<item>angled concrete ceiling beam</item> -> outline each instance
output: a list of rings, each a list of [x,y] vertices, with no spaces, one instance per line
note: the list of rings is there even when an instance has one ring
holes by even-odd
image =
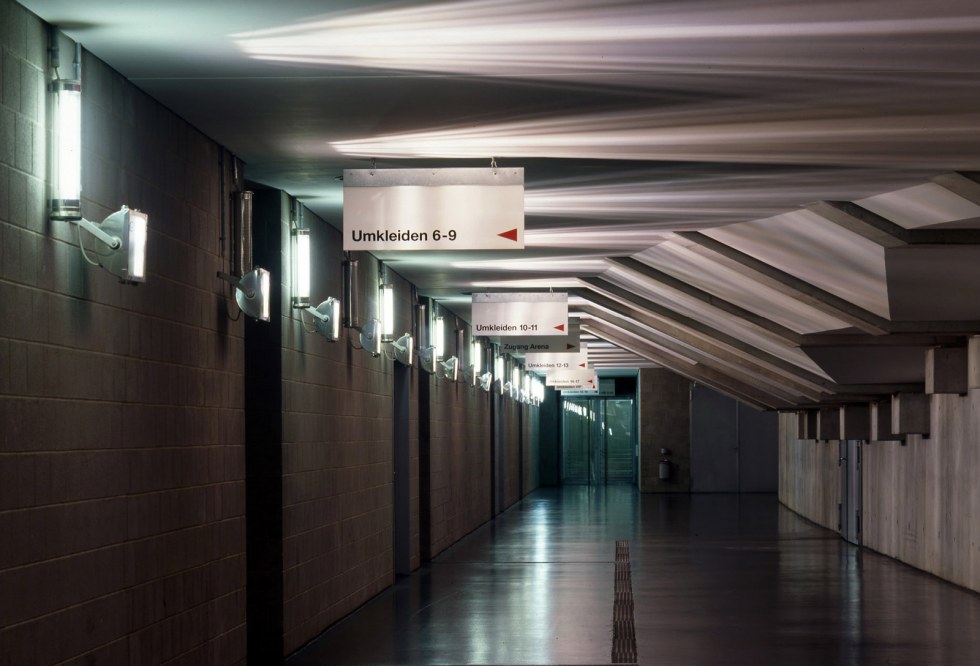
[[[703,290],[631,257],[614,257],[607,260],[610,264],[626,269],[681,293],[698,300],[705,304],[718,309],[760,328],[784,340],[794,346],[800,343],[800,334],[759,314],[752,312]]]
[[[739,382],[752,385],[765,384],[771,388],[770,392],[778,396],[786,403],[793,403],[802,400],[820,400],[826,392],[821,387],[806,383],[795,377],[776,372],[746,356],[741,355],[714,343],[688,336],[677,330],[663,330],[663,326],[642,313],[629,311],[627,307],[598,294],[594,294],[596,306],[585,306],[581,309],[595,318],[589,325],[595,324],[595,320],[603,321],[640,339],[645,340],[672,353],[731,376]]]
[[[696,320],[679,314],[599,278],[582,279],[590,289],[577,289],[570,292],[617,314],[632,318],[648,327],[678,341],[702,350],[711,349],[712,355],[756,367],[762,366],[792,382],[807,386],[810,392],[832,391],[834,383],[818,375]]]
[[[881,347],[886,346],[920,346],[924,348],[943,346],[962,346],[967,338],[967,335],[942,335],[907,333],[894,333],[887,336],[872,336],[857,334],[816,333],[802,336],[801,347],[844,347],[867,346]]]
[[[675,234],[693,244],[690,250],[711,258],[717,262],[749,278],[757,281],[872,335],[883,335],[889,331],[888,320],[803,280],[772,266],[757,258],[718,241],[700,232],[679,231]]]
[[[980,244],[980,230],[968,229],[907,229],[852,202],[840,201],[820,201],[806,207],[825,219],[838,225],[885,248],[892,248],[910,245],[967,245]]]
[[[706,366],[686,363],[656,347],[627,337],[598,321],[582,326],[597,336],[621,347],[629,349],[635,353],[689,380],[702,383],[725,395],[760,409],[778,409],[787,407],[781,400],[752,385],[744,384],[720,373],[712,373]]]
[[[629,336],[690,363],[712,368],[746,385],[758,385],[763,384],[769,387],[769,393],[780,398],[786,402],[797,402],[803,398],[811,400],[820,398],[820,392],[793,385],[791,381],[760,368],[739,363],[737,357],[732,358],[733,362],[728,362],[704,350],[696,349],[643,327],[626,316],[612,316],[601,311],[596,307],[589,306],[590,313],[595,317],[588,326],[614,328],[624,336]]]
[[[974,204],[980,206],[980,181],[977,180],[980,174],[970,174],[954,172],[933,177],[931,181],[935,183]]]
[[[886,248],[899,247],[911,243],[911,234],[909,230],[858,205],[851,202],[841,201],[820,201],[809,205],[807,209],[819,215],[823,218],[855,234]]]

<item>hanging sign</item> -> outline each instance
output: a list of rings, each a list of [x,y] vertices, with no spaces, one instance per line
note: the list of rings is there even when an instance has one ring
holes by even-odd
[[[563,389],[561,392],[563,397],[574,397],[579,395],[593,397],[597,396],[608,397],[614,397],[616,394],[614,378],[597,378],[597,388],[591,389]]]
[[[503,250],[524,248],[524,168],[451,168],[447,169],[365,169],[344,171],[343,230],[345,251],[410,250]]]
[[[525,355],[524,362],[524,366],[526,370],[535,371],[542,371],[585,369],[589,368],[587,354],[552,353],[544,353],[530,352]]]
[[[567,333],[568,323],[568,310],[567,293],[475,293],[472,297],[472,335],[477,336],[521,336],[526,337],[549,336]]]
[[[575,369],[550,370],[545,374],[546,386],[568,389],[581,389],[596,388],[596,373],[594,369],[573,368]]]
[[[548,336],[518,336],[495,338],[495,340],[500,346],[502,353],[515,354],[535,352],[544,353],[561,353],[576,354],[581,351],[580,336],[580,324],[570,321],[567,327],[568,335]]]

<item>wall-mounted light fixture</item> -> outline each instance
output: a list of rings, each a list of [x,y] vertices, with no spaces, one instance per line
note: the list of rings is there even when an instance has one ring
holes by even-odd
[[[437,361],[435,353],[435,348],[432,344],[419,349],[419,357],[420,367],[426,372],[434,375]]]
[[[482,345],[479,339],[475,337],[471,340],[469,354],[469,364],[464,372],[464,381],[472,386],[476,386],[479,382],[480,375],[482,371]]]
[[[271,279],[269,271],[260,267],[256,268],[245,274],[240,278],[224,272],[218,272],[217,276],[236,287],[236,301],[239,307],[247,316],[263,321],[270,321],[270,309]]]
[[[394,288],[387,275],[387,266],[381,264],[379,280],[379,311],[378,316],[381,323],[381,333],[383,342],[392,342],[394,334]]]
[[[493,379],[493,373],[489,371],[480,375],[479,380],[480,387],[486,392],[490,391]]]
[[[545,389],[544,384],[538,376],[535,376],[532,380],[532,398],[535,405],[539,405],[543,402],[545,395]]]
[[[67,79],[59,79],[51,82],[50,89],[54,97],[55,134],[52,155],[52,186],[51,219],[75,221],[81,218],[80,205],[81,183],[81,84],[79,80]]]
[[[457,381],[459,362],[458,358],[456,356],[452,356],[447,359],[439,362],[439,364],[442,376],[446,379],[453,382]]]
[[[337,299],[330,297],[318,305],[316,309],[307,307],[306,311],[311,313],[315,317],[314,322],[315,330],[323,337],[332,342],[336,342],[340,336],[340,303]]]
[[[53,80],[48,88],[53,96],[54,112],[53,143],[51,151],[49,179],[51,183],[50,219],[73,223],[79,231],[78,244],[83,256],[89,263],[102,267],[125,283],[137,284],[145,281],[148,214],[124,206],[98,223],[84,219],[81,210],[81,113],[80,46],[76,45],[74,65],[74,78]],[[57,73],[59,65],[57,29],[51,28],[51,65]],[[82,240],[81,229],[95,238],[94,246],[87,250]],[[88,253],[95,254],[94,260]]]
[[[123,206],[120,210],[110,215],[100,225],[83,218],[70,220],[79,230],[83,229],[96,238],[98,242],[91,250],[95,255],[95,260],[91,259],[79,236],[79,246],[84,257],[90,263],[101,267],[119,278],[121,282],[135,284],[145,281],[145,262],[148,225],[148,217],[145,213]]]
[[[435,354],[436,358],[441,360],[444,356],[445,352],[445,324],[444,317],[440,316],[436,316],[434,330],[434,338],[431,342],[435,349]]]
[[[291,304],[293,308],[308,308],[310,304],[311,282],[311,238],[309,229],[297,227],[291,230],[292,248],[292,289]]]
[[[359,339],[361,347],[375,357],[381,356],[382,352],[382,346],[381,323],[377,318],[372,318],[356,329],[359,331]]]
[[[343,264],[343,301],[344,305],[343,320],[343,326],[357,330],[359,334],[360,347],[369,352],[372,356],[377,357],[382,356],[383,348],[382,322],[377,317],[371,318],[363,325],[359,323],[357,302],[358,284],[358,261],[353,259],[351,252],[346,252]]]
[[[310,229],[302,226],[302,209],[300,206],[295,228],[291,230],[292,248],[291,258],[292,272],[292,287],[291,304],[292,308],[301,310],[301,320],[303,312],[309,312],[314,318],[314,331],[331,342],[336,342],[340,337],[340,301],[332,297],[325,299],[314,309],[310,304],[310,298],[312,278],[311,242]]]
[[[406,366],[412,366],[414,359],[414,341],[413,336],[409,333],[405,333],[399,338],[389,343],[392,353],[391,358]]]
[[[498,351],[494,361],[494,367],[493,376],[498,386],[498,393],[503,396],[507,389],[506,385],[506,381],[504,376],[505,372],[505,357]]]

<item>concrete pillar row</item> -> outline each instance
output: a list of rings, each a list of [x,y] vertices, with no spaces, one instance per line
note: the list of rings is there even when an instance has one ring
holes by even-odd
[[[814,409],[806,409],[797,411],[798,425],[798,438],[802,440],[814,439],[818,439],[818,410]]]
[[[931,429],[930,396],[923,393],[897,393],[892,396],[891,403],[891,432],[900,435],[919,434],[927,437]]]
[[[817,431],[816,438],[819,440],[841,440],[841,409],[837,406],[820,408],[818,412]]]
[[[847,404],[840,407],[841,427],[841,435],[842,439],[864,440],[869,441],[871,438],[871,406],[867,403],[861,403],[859,404]]]
[[[980,336],[973,336],[969,338],[967,350],[968,352],[968,389],[976,389],[980,388]]]
[[[970,363],[968,359],[968,347],[935,347],[927,350],[925,364],[925,389],[927,394],[950,394],[965,395],[968,390],[968,380]]]
[[[892,431],[892,403],[890,398],[881,401],[877,401],[870,404],[870,425],[871,429],[869,441],[900,441],[904,443],[906,437]]]

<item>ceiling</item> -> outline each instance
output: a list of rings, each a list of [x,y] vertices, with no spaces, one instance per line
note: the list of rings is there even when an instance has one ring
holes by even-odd
[[[980,333],[980,301],[974,292],[980,273],[980,8],[976,0],[700,1],[464,0],[449,2],[394,2],[354,0],[220,1],[19,0],[158,100],[243,159],[249,180],[284,190],[332,225],[342,227],[343,169],[501,165],[525,167],[526,250],[505,252],[378,253],[389,266],[466,318],[473,290],[567,289],[601,368],[659,364],[762,409],[857,400],[923,387],[926,348],[964,345],[967,334]]]

